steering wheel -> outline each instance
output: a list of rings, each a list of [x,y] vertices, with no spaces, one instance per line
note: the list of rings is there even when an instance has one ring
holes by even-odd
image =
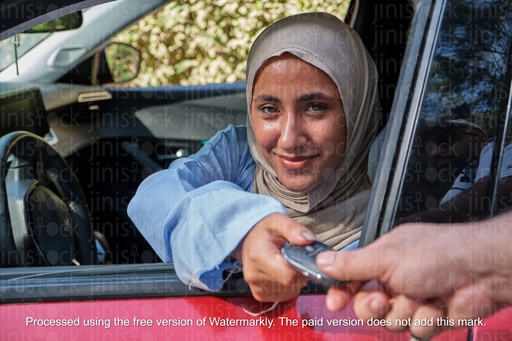
[[[60,154],[41,137],[28,132],[18,131],[0,137],[0,267],[17,266],[89,265],[97,263],[97,253],[94,235],[84,195],[72,171]]]

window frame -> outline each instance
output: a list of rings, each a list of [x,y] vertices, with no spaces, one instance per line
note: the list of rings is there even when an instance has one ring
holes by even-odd
[[[360,247],[365,246],[391,230],[398,204],[398,196],[401,192],[412,141],[414,137],[415,126],[419,116],[421,101],[430,66],[430,62],[438,32],[445,1],[427,0],[415,2],[414,15],[411,27],[409,42],[407,46],[399,77],[396,93],[391,110],[391,114],[387,126],[380,159],[377,170],[360,243]]]

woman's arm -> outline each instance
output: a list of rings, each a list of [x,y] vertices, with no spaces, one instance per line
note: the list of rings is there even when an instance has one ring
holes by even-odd
[[[251,193],[255,165],[248,148],[245,127],[229,127],[215,136],[196,154],[188,158],[176,160],[168,169],[156,173],[144,180],[128,207],[128,214],[138,228],[164,262],[173,261],[179,278],[185,283],[208,290],[219,290],[223,283],[222,272],[237,265],[224,262],[253,226],[271,213],[285,213],[284,209],[278,201],[270,197]]]

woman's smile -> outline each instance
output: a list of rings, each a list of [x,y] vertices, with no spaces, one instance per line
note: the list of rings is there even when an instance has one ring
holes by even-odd
[[[304,155],[286,155],[275,153],[276,156],[283,167],[291,171],[295,171],[302,170],[308,167],[313,163],[315,158],[318,157],[318,154]]]

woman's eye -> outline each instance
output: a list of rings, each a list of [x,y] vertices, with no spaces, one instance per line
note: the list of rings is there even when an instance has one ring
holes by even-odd
[[[276,107],[272,106],[263,106],[258,109],[262,112],[262,113],[266,115],[270,115],[278,113],[279,111]]]
[[[315,113],[323,112],[327,109],[327,105],[318,103],[313,103],[315,104],[311,104],[307,109],[307,111]]]

